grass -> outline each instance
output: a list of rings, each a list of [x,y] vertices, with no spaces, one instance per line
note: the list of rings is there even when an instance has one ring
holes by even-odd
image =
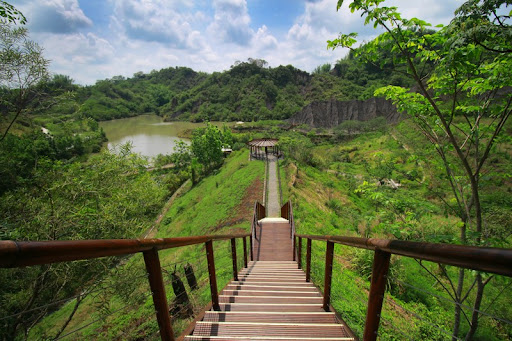
[[[319,161],[313,166],[286,161],[283,184],[289,184],[288,192],[293,202],[297,233],[322,235],[369,236],[378,238],[423,240],[453,243],[458,231],[456,218],[447,214],[436,197],[432,196],[424,172],[434,172],[439,170],[425,169],[413,159],[406,145],[418,143],[418,136],[405,121],[394,129],[396,140],[390,133],[380,132],[361,135],[340,145],[326,143],[315,147],[312,152]],[[448,340],[452,328],[454,304],[424,292],[431,292],[440,297],[451,299],[438,283],[417,262],[410,258],[393,256],[392,262],[397,270],[391,276],[392,288],[386,295],[379,335],[380,340],[424,339],[429,340]],[[362,336],[364,326],[369,287],[366,269],[371,268],[373,254],[369,251],[357,251],[353,248],[336,245],[332,289],[332,304],[358,336]],[[510,283],[510,279],[498,279],[487,286],[483,307],[496,310],[496,316],[503,318],[512,314],[509,296],[500,295],[496,309],[491,303],[501,290],[512,291],[505,283]],[[511,327],[490,318],[482,317],[477,339],[494,340],[511,338]],[[325,243],[314,241],[312,245],[312,280],[323,290],[325,251]],[[397,190],[370,186],[367,192],[357,192],[366,180],[371,186],[382,173],[387,177],[401,181],[402,186]],[[410,181],[404,174],[413,170],[418,171],[420,181]],[[439,274],[438,264],[423,262],[432,273]],[[474,273],[466,271],[466,289],[473,283]],[[446,267],[452,279],[456,277],[457,267]],[[363,263],[354,262],[361,253],[368,253]],[[393,163],[401,172],[385,169],[387,163]],[[469,328],[464,319],[461,326],[462,333]],[[381,193],[383,199],[373,197],[373,193]],[[467,304],[474,300],[471,294]],[[443,279],[445,285],[449,285],[447,279]],[[466,308],[466,314],[472,314]]]
[[[174,237],[249,231],[254,201],[262,196],[264,165],[259,161],[248,162],[248,151],[234,152],[216,173],[202,180],[186,193],[177,198],[162,220],[165,224],[159,225],[156,237]],[[88,296],[80,306],[75,316],[62,335],[77,329],[69,338],[80,340],[93,338],[97,340],[128,339],[159,339],[154,309],[148,283],[145,277],[145,270],[142,255],[138,254],[131,257],[125,258],[117,268],[111,269],[101,285],[101,290]],[[175,296],[172,288],[171,273],[175,272],[185,285],[195,312],[199,312],[210,300],[210,296],[207,265],[204,244],[159,251],[168,301],[172,303]],[[30,331],[29,339],[38,340],[54,335],[67,318],[73,307],[75,300],[70,301],[48,316]],[[219,291],[233,278],[230,240],[214,242],[215,264]],[[192,291],[187,284],[183,266],[188,263],[192,265],[199,287],[196,291]],[[179,335],[194,317],[172,319],[175,335]],[[237,242],[238,267],[241,268],[243,261],[243,252],[241,240]]]

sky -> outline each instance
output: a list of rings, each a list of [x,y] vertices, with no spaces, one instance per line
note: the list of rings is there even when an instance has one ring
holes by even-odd
[[[45,57],[50,60],[50,73],[68,75],[78,84],[86,85],[93,84],[98,80],[120,75],[128,77],[139,71],[146,73],[168,67],[186,66],[198,71],[211,72],[228,70],[235,62],[254,58],[265,59],[271,67],[290,64],[309,73],[323,63],[333,63],[346,55],[346,49],[327,50],[327,41],[336,38],[339,33],[358,32],[360,41],[373,39],[379,33],[371,25],[365,26],[359,14],[350,12],[347,0],[340,10],[336,11],[337,0],[99,0],[11,0],[10,2],[26,16],[30,38],[43,47]],[[386,6],[397,6],[405,18],[418,17],[435,25],[449,23],[455,9],[462,4],[462,0],[386,0]]]

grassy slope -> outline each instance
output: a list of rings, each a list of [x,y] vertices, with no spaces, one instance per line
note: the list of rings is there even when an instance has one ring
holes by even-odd
[[[422,166],[409,159],[410,154],[403,146],[403,142],[411,143],[415,138],[406,122],[395,130],[395,138],[386,133],[367,134],[337,145],[322,145],[315,148],[315,157],[323,167],[299,166],[292,164],[286,165],[287,190],[293,202],[298,234],[328,234],[395,238],[389,231],[394,231],[383,215],[384,209],[366,196],[353,193],[364,180],[370,178],[365,163],[371,167],[383,159],[400,163],[405,170],[417,169],[423,172]],[[396,280],[433,292],[442,297],[448,297],[440,286],[412,259],[393,256],[392,261],[392,280],[395,284],[384,306],[382,325],[379,335],[383,340],[404,339],[417,339],[442,340],[450,337],[438,329],[451,330],[453,305],[417,290],[412,290]],[[372,252],[336,245],[336,262],[333,279],[333,305],[357,334],[362,335],[364,324],[369,286],[368,276],[371,271]],[[458,233],[455,218],[444,214],[439,203],[428,195],[428,184],[408,181],[402,177],[402,187],[394,193],[389,189],[389,198],[399,198],[423,207],[428,212],[417,219],[415,230],[419,226],[422,231],[415,231],[412,238],[445,238]],[[312,275],[315,283],[321,286],[323,282],[325,243],[313,242]],[[505,328],[497,328],[496,321],[482,317],[478,337],[487,340],[506,338],[507,332]],[[510,316],[510,299],[501,295],[496,314],[503,317]],[[483,307],[487,306],[503,285],[487,287]],[[466,283],[472,283],[472,275],[469,271]],[[436,265],[430,264],[429,269],[439,272]],[[422,316],[424,321],[418,320],[412,313]],[[393,173],[393,179],[400,179],[400,174]],[[455,270],[449,266],[448,271],[453,274]],[[463,322],[463,329],[468,327]]]
[[[248,151],[236,152],[227,159],[223,167],[214,174],[204,179],[185,194],[177,199],[162,221],[156,237],[169,237],[224,233],[236,231],[249,231],[254,201],[262,196],[264,167],[262,162],[248,162]],[[73,320],[62,335],[69,331],[86,326],[82,330],[71,335],[71,339],[89,339],[93,337],[100,340],[123,339],[132,339],[140,337],[155,338],[158,329],[155,317],[153,304],[149,292],[149,286],[144,276],[145,272],[142,256],[138,255],[125,259],[123,266],[110,270],[111,274],[103,281],[102,289],[89,295],[79,308]],[[159,255],[166,283],[166,291],[170,302],[175,298],[170,281],[170,274],[175,270],[184,283],[189,293],[182,267],[186,262],[193,266],[199,287],[192,296],[191,300],[194,306],[194,310],[198,311],[209,302],[210,298],[204,246],[199,245],[161,251]],[[46,335],[53,335],[64,322],[76,302],[72,300],[52,314],[31,330],[30,339],[41,339]],[[215,257],[219,290],[232,278],[230,241],[214,243]],[[179,333],[188,325],[189,319],[173,319],[175,334]],[[241,243],[237,243],[239,259],[241,264],[242,255]]]

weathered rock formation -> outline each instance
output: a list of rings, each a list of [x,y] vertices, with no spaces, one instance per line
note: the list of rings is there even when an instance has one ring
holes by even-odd
[[[290,123],[295,124],[307,124],[313,127],[318,127],[331,128],[335,127],[344,121],[351,120],[356,120],[365,121],[373,119],[380,116],[385,117],[388,122],[393,123],[398,122],[402,116],[397,110],[395,106],[389,101],[383,98],[372,98],[365,101],[356,100],[348,101],[340,101],[336,100],[324,101],[317,101],[309,104],[289,119]]]

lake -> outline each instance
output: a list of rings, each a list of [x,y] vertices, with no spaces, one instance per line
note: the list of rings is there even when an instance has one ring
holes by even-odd
[[[132,143],[134,152],[151,158],[159,154],[168,154],[172,153],[177,141],[183,141],[190,143],[188,139],[178,137],[179,133],[188,129],[192,129],[205,126],[205,123],[179,122],[164,122],[162,118],[156,115],[142,115],[134,117],[99,122],[105,132],[108,139],[108,148],[112,149],[113,146],[130,142]],[[215,125],[221,126],[225,123],[216,122]]]

